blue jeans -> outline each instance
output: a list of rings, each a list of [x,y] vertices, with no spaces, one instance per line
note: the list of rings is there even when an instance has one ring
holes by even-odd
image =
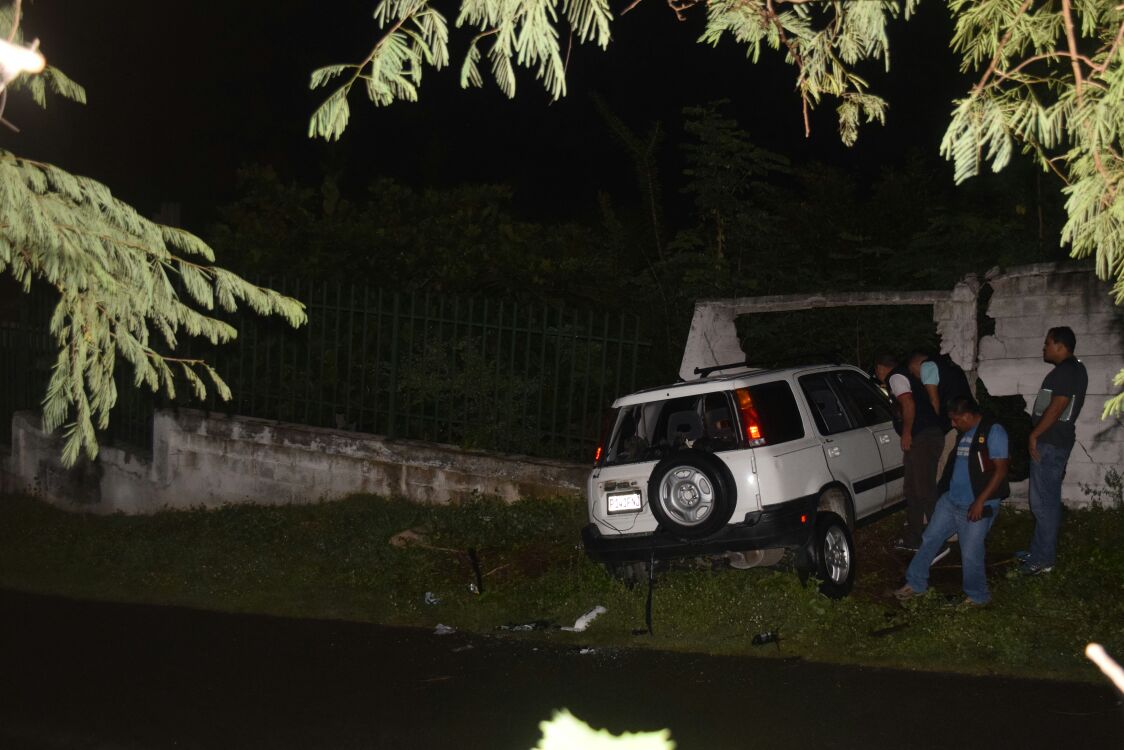
[[[1031,461],[1029,479],[1029,505],[1036,522],[1029,550],[1030,554],[1029,562],[1043,566],[1053,566],[1055,562],[1057,541],[1061,519],[1062,504],[1061,489],[1071,448],[1063,448],[1051,444],[1038,442],[1039,462]]]
[[[962,561],[962,583],[964,594],[976,604],[987,604],[991,598],[986,579],[985,558],[985,545],[986,537],[998,514],[1000,500],[990,500],[985,505],[991,508],[992,515],[975,522],[969,521],[967,517],[968,508],[955,506],[945,493],[938,501],[932,517],[923,535],[922,543],[907,569],[906,579],[913,591],[924,592],[928,589],[929,570],[934,558],[944,544],[954,533],[958,535]]]

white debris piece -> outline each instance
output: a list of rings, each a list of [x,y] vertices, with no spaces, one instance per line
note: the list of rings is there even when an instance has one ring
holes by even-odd
[[[439,623],[434,630],[434,634],[439,636],[444,635],[448,635],[456,632],[455,628]]]
[[[561,630],[571,632],[582,632],[588,628],[592,621],[602,614],[606,613],[607,609],[601,605],[597,605],[577,619],[573,627],[562,627]]]
[[[435,593],[427,591],[424,596],[424,600],[425,604],[430,605],[437,605],[441,603],[441,599]]]

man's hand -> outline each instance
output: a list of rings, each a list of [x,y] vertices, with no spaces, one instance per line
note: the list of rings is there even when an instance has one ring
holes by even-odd
[[[902,433],[901,440],[901,448],[903,452],[907,452],[911,449],[912,437],[910,432],[907,431]]]
[[[984,499],[976,499],[969,508],[967,514],[968,521],[977,522],[982,518],[982,513],[984,506]]]
[[[1028,448],[1031,459],[1036,463],[1040,462],[1040,458],[1037,447],[1037,435],[1031,434],[1028,441]]]

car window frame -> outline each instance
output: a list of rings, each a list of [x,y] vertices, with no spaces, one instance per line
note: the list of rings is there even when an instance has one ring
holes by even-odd
[[[829,437],[846,433],[859,429],[866,429],[866,424],[855,424],[861,421],[852,413],[847,399],[842,396],[830,377],[832,370],[822,370],[798,374],[796,379],[806,403],[814,425],[820,436]],[[826,385],[841,407],[841,412],[851,424],[848,428],[834,431],[828,431],[826,421],[809,394],[804,381],[810,378],[820,378]]]

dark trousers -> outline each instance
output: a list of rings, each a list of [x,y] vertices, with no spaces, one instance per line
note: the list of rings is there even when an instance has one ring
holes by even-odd
[[[904,491],[907,513],[907,531],[905,537],[906,544],[919,547],[927,521],[932,518],[938,496],[936,471],[944,446],[944,434],[937,428],[930,428],[913,436],[911,449],[904,454]]]

